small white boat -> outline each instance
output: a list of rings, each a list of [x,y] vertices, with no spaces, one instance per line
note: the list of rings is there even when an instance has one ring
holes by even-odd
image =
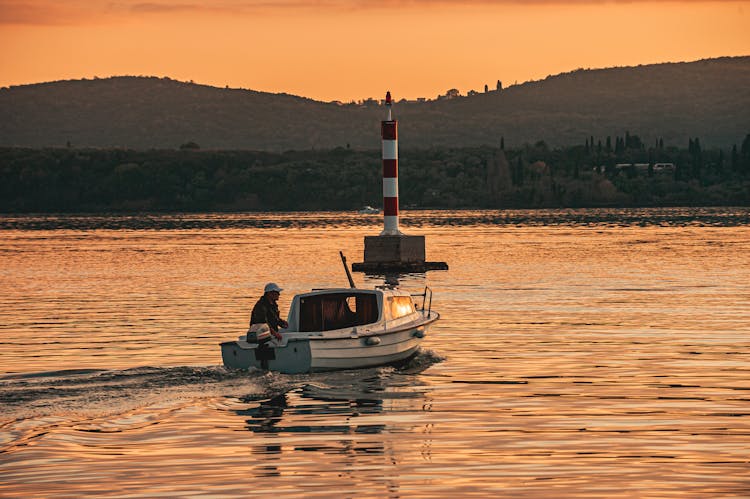
[[[287,319],[289,327],[281,331],[282,339],[262,343],[248,342],[246,336],[240,336],[238,340],[221,343],[222,357],[225,367],[241,369],[256,368],[290,374],[345,369],[353,369],[392,364],[406,360],[416,353],[430,325],[439,319],[439,314],[431,309],[432,291],[428,288],[416,296],[392,286],[381,286],[371,290],[352,288],[322,289],[294,296]],[[421,303],[414,303],[417,297],[421,297]]]
[[[380,210],[377,208],[372,207],[372,206],[367,205],[358,211],[359,214],[379,214]]]

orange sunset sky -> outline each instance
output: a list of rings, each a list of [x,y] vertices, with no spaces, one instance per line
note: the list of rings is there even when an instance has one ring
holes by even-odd
[[[388,88],[399,98],[434,97],[456,87],[463,93],[502,81],[505,86],[575,69],[645,64],[735,55],[750,55],[750,1],[491,0],[325,0],[315,1],[287,0],[0,0],[0,86],[58,80],[126,75],[153,75],[214,85],[294,94],[327,101],[381,97]]]

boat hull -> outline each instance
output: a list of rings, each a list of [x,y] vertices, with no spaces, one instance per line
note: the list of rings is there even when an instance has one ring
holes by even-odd
[[[416,353],[425,335],[426,323],[392,331],[374,332],[364,335],[353,334],[347,337],[332,337],[317,336],[299,337],[293,334],[279,345],[267,344],[262,346],[241,341],[223,342],[221,346],[224,365],[230,368],[243,369],[257,368],[291,374],[349,369],[357,369],[397,363],[409,358]]]
[[[424,337],[424,327],[420,328],[412,328],[400,331],[371,335],[365,337],[345,339],[311,341],[311,350],[312,358],[311,371],[322,371],[342,369],[354,369],[385,365],[401,361],[410,357],[417,351]],[[376,345],[368,343],[375,343],[375,339],[379,340]]]

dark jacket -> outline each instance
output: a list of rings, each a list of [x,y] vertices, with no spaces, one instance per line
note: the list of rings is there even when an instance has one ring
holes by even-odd
[[[264,323],[268,324],[271,330],[276,332],[280,329],[281,321],[278,305],[269,301],[265,294],[256,302],[251,314],[250,325]]]

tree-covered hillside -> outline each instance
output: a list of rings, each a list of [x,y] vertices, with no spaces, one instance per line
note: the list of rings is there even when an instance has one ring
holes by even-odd
[[[198,149],[141,151],[117,149],[38,149],[0,148],[0,212],[194,211],[352,210],[366,205],[381,206],[382,197],[380,150],[360,151],[341,149],[277,153],[246,151],[203,151]],[[408,149],[401,151],[399,179],[400,200],[403,207],[462,208],[535,208],[550,207],[750,205],[750,134],[729,149],[705,148],[699,138],[690,138],[685,147],[668,146],[660,138],[647,146],[640,136],[628,133],[620,137],[588,137],[582,145],[553,149],[543,142],[514,148],[481,146],[477,147]]]
[[[455,91],[424,102],[397,102],[393,110],[400,123],[401,146],[407,148],[488,146],[497,147],[501,135],[511,144],[534,143],[543,139],[553,147],[579,142],[590,135],[605,136],[637,129],[646,142],[661,137],[671,143],[685,143],[691,137],[701,137],[705,144],[714,147],[729,147],[750,129],[750,56],[689,62],[593,70],[579,70],[501,89],[461,96]],[[150,77],[119,77],[103,79],[67,81],[0,88],[0,145],[28,147],[66,146],[81,147],[116,147],[136,149],[168,149],[192,141],[207,149],[258,150],[272,151],[344,148],[363,150],[379,148],[379,123],[386,113],[376,100],[345,104],[319,102],[289,95],[264,93],[240,89],[219,88]],[[397,98],[399,89],[390,89]]]

